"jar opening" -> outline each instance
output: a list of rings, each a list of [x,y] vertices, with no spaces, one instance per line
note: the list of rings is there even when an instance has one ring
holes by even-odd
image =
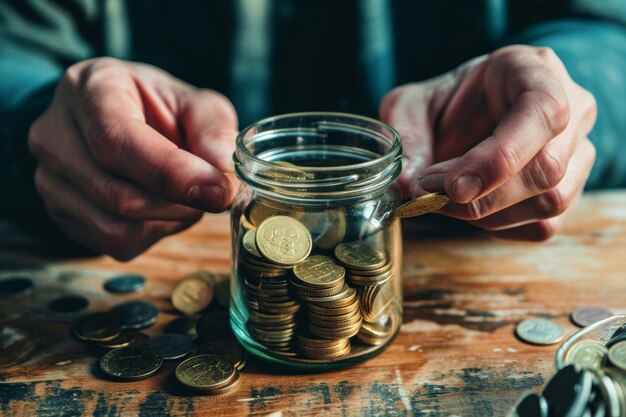
[[[288,114],[262,120],[246,128],[239,134],[234,159],[236,173],[239,179],[261,192],[272,194],[279,198],[316,200],[332,198],[339,199],[351,199],[363,197],[386,187],[399,176],[401,169],[401,146],[398,132],[381,122],[373,119],[349,114],[316,112]]]

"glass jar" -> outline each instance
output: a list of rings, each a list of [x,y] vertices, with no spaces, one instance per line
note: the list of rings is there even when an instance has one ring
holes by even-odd
[[[383,351],[392,341],[400,328],[402,312],[401,262],[402,250],[400,221],[392,215],[401,200],[396,180],[401,172],[401,146],[398,133],[390,127],[376,120],[354,115],[335,113],[298,113],[264,119],[243,130],[238,137],[234,157],[236,174],[243,184],[231,208],[233,249],[233,273],[230,314],[233,331],[250,354],[274,365],[310,371],[322,371],[355,365]]]

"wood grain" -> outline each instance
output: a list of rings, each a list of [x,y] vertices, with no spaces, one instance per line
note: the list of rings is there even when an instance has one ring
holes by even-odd
[[[91,299],[90,311],[101,311],[123,300],[137,298],[152,300],[161,310],[159,322],[146,333],[157,334],[176,315],[168,299],[175,282],[185,274],[201,269],[227,273],[230,266],[230,224],[227,214],[209,215],[187,232],[165,239],[134,261],[122,264],[105,257],[86,259],[54,259],[44,256],[41,247],[36,251],[5,249],[0,252],[1,274],[17,270],[29,272],[36,280],[37,292],[20,303],[1,301],[1,323],[27,327],[40,342],[40,352],[26,363],[0,371],[0,414],[15,416],[188,416],[195,415],[228,416],[252,415],[267,416],[502,416],[523,392],[541,387],[554,370],[555,346],[541,347],[523,344],[514,337],[514,324],[528,317],[550,317],[565,327],[568,336],[577,330],[567,317],[575,308],[588,305],[604,306],[617,313],[625,313],[626,275],[626,191],[586,194],[558,237],[540,245],[495,240],[455,223],[448,224],[435,217],[404,222],[404,323],[397,339],[383,354],[354,368],[321,374],[298,374],[275,369],[253,360],[245,368],[239,390],[221,398],[191,395],[179,389],[172,376],[175,364],[167,364],[155,378],[132,383],[109,382],[97,372],[97,355],[70,336],[70,321],[53,321],[40,307],[61,293],[82,293]],[[102,290],[103,281],[121,271],[142,273],[149,281],[144,291],[135,295],[115,296]]]

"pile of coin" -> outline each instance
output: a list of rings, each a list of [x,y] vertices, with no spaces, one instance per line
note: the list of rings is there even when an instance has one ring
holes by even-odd
[[[323,248],[314,244],[311,232],[300,220],[284,215],[272,215],[254,209],[254,204],[250,210],[250,220],[243,216],[237,263],[237,277],[242,297],[248,312],[247,329],[251,337],[274,354],[280,356],[299,356],[319,360],[332,360],[351,354],[353,343],[377,346],[388,340],[392,332],[390,324],[390,305],[396,299],[395,287],[392,282],[393,263],[386,253],[363,240],[342,243],[329,247],[325,238]],[[310,255],[314,247],[316,253]]]
[[[243,282],[243,296],[249,311],[248,329],[251,335],[261,343],[277,352],[290,352],[298,323],[297,316],[301,304],[292,296],[289,287],[290,268],[271,261],[261,255],[257,248],[256,241],[256,231],[250,230],[245,233],[241,241],[239,264],[239,272]]]
[[[508,416],[513,417],[549,417],[553,416],[582,417],[626,417],[626,322],[613,332],[604,344],[595,339],[582,339],[571,346],[563,359],[565,366],[554,375],[541,393],[531,393],[522,397]],[[549,320],[541,319],[531,319],[518,324],[517,334],[523,340],[536,344],[550,344],[561,340],[563,336],[562,328]],[[611,316],[609,310],[587,307],[578,309],[572,313],[571,318],[574,323],[582,327]]]

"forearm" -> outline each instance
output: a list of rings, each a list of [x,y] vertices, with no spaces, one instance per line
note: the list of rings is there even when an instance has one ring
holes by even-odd
[[[552,48],[563,62],[574,81],[592,93],[597,102],[598,112],[597,122],[589,136],[597,150],[596,162],[586,186],[587,189],[617,187],[626,187],[626,153],[623,148],[626,143],[626,111],[624,105],[626,94],[626,29],[619,25],[600,20],[569,20],[544,23],[531,28],[520,36],[519,41],[538,46],[546,46]]]

